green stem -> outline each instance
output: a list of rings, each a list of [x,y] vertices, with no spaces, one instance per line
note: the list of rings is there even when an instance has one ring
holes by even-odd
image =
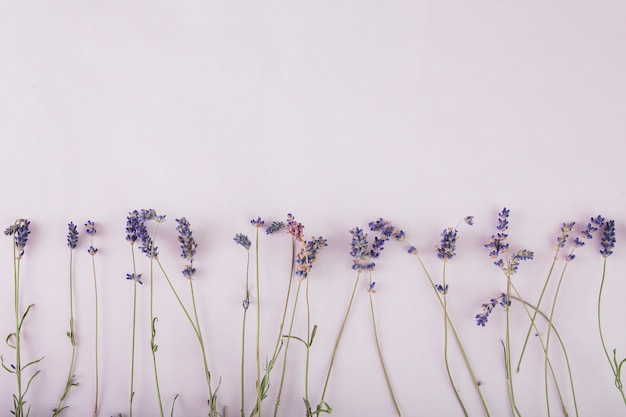
[[[134,246],[131,242],[131,248],[133,267],[133,304],[132,327],[131,356],[131,368],[130,387],[129,410],[129,416],[132,417],[133,415],[134,382],[135,364],[135,353],[136,331],[137,300],[137,285],[136,262],[135,257]]]
[[[256,362],[257,384],[256,388],[257,394],[257,398],[256,403],[258,416],[261,417],[262,412],[261,408],[262,394],[261,379],[260,348],[261,319],[260,286],[259,259],[259,224],[256,228],[255,250],[256,274],[257,314],[256,350]]]
[[[558,340],[564,355],[569,375],[570,382],[575,410],[577,416],[579,415],[578,410],[570,363],[564,343],[554,324],[551,324],[550,326]],[[512,288],[518,296],[511,296],[511,298],[522,303],[522,305],[528,317],[532,319],[533,315],[528,311],[528,307],[539,312],[537,313],[547,321],[549,321],[548,316],[536,307],[523,299],[518,291],[512,283]],[[548,358],[548,363],[559,398],[564,415],[568,415],[558,382],[550,360]],[[545,345],[538,329],[535,323],[534,327],[544,353],[546,352]]]
[[[448,347],[448,320],[447,299],[446,276],[446,268],[447,262],[444,260],[442,279],[443,296],[444,324],[444,358],[446,369],[447,374],[452,388],[465,416],[469,416],[462,400],[454,382],[452,377],[450,368],[449,364]]]
[[[614,365],[612,360],[608,352],[605,342],[602,330],[601,321],[601,303],[606,273],[606,267],[607,259],[605,256],[604,259],[602,277],[598,298],[597,316],[598,322],[598,326],[601,343],[605,354],[610,365],[615,378],[615,384],[617,389],[619,390],[625,404],[626,406],[626,395],[624,392],[620,374],[619,369]]]
[[[534,325],[538,310],[539,309],[546,290],[555,266],[557,259],[559,248],[557,248],[555,255],[548,274],[543,287],[538,301],[537,302],[537,310],[533,313],[531,321],[526,335],[521,354],[520,355],[516,369],[516,373],[519,373],[520,371],[522,361],[529,339],[532,329]]]
[[[278,408],[280,404],[281,396],[285,378],[287,365],[287,360],[290,342],[292,337],[292,332],[295,319],[296,308],[298,300],[301,287],[301,281],[299,281],[296,290],[292,312],[290,320],[289,330],[286,338],[284,350],[283,355],[283,367],[281,373],[281,377],[278,390],[277,397],[274,409],[274,417],[276,417],[278,413]]]
[[[98,296],[97,279],[95,261],[95,254],[92,254],[93,283],[94,287],[94,294],[95,332],[95,394],[94,417],[97,417],[98,413],[99,405],[99,336],[99,311]],[[93,235],[91,238],[92,245],[93,247]]]
[[[548,365],[549,349],[552,330],[553,319],[557,300],[560,289],[567,266],[569,262],[566,262],[561,273],[556,289],[555,294],[553,300],[548,322],[549,323],[548,332],[546,338],[545,349],[544,374],[545,396],[546,399],[547,415],[550,416],[550,404],[549,400],[548,379],[548,371],[547,373]]]
[[[324,400],[331,374],[334,363],[340,342],[351,310],[355,295],[361,273],[359,269],[355,281],[346,311],[338,336],[336,340],[334,348],[332,354],[330,363],[322,393],[317,409],[318,411],[322,408],[324,404]]]
[[[369,296],[371,315],[375,340],[376,345],[381,365],[386,381],[390,394],[394,404],[395,409],[399,417],[403,416],[402,415],[400,409],[393,390],[391,384],[390,380],[383,358],[378,335],[373,302],[372,291],[369,291]],[[372,280],[372,274],[370,271],[369,278],[370,289],[371,288]]]
[[[15,417],[23,417],[23,401],[22,384],[21,349],[21,329],[19,309],[19,298],[20,276],[20,264],[21,260],[17,258],[17,251],[14,243],[13,247],[14,279],[14,302],[15,324],[16,331],[15,332],[16,368],[15,370],[18,394],[17,395],[17,402],[15,405]],[[17,226],[17,221],[13,229],[16,230]]]
[[[70,363],[68,373],[64,390],[60,398],[57,406],[53,411],[53,417],[59,416],[61,413],[67,406],[63,407],[63,403],[69,393],[70,388],[74,385],[74,368],[76,353],[75,331],[73,310],[73,251],[70,247],[69,266],[69,293],[70,315],[70,329],[67,335],[72,346],[72,350]]]
[[[154,248],[156,244],[156,238],[158,226],[158,222],[155,227],[151,251],[150,258],[150,308],[151,332],[152,336],[151,341],[151,349],[153,362],[153,366],[157,396],[160,414],[161,417],[164,417],[164,413],[160,389],[157,366],[156,353],[158,347],[155,343],[156,333],[156,323],[157,319],[154,315],[153,304],[154,298],[153,294],[154,290],[154,284],[153,280],[154,276],[154,258],[155,260]]]
[[[423,271],[429,282],[431,287],[441,306],[445,314],[451,331],[456,341],[468,371],[472,379],[475,388],[479,396],[486,415],[489,417],[490,415],[488,408],[481,389],[470,362],[469,359],[454,325],[451,318],[444,307],[444,304],[441,296],[437,290],[433,280],[418,253],[414,252],[416,257],[421,266]]]
[[[244,310],[242,322],[242,337],[241,364],[241,417],[245,417],[245,411],[244,413],[245,403],[245,345],[246,323],[247,314],[249,303],[250,294],[249,293],[249,275],[250,253],[248,248],[247,250],[246,279],[246,289]]]
[[[511,288],[511,278],[510,274],[506,274],[507,282],[506,298],[507,304],[505,308],[506,323],[505,334],[505,364],[507,376],[508,393],[509,395],[511,411],[514,416],[522,417],[516,405],[514,391],[512,369],[511,365],[510,344],[510,307],[508,304],[510,302]]]
[[[206,357],[206,351],[199,323],[192,280],[190,283],[192,302],[195,319],[195,322],[182,301],[163,266],[158,258],[156,260],[159,267],[175,297],[193,329],[201,349],[203,364],[205,372],[205,378],[207,382],[211,412],[216,411],[216,404],[214,404],[214,394],[211,387],[211,378]]]

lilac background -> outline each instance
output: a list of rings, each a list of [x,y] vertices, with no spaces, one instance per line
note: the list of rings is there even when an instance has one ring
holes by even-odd
[[[538,258],[522,267],[515,281],[529,300],[536,301],[553,255],[554,240],[563,221],[585,222],[600,213],[617,221],[618,248],[609,263],[604,329],[609,345],[625,356],[623,293],[625,202],[626,2],[352,1],[10,2],[0,2],[0,167],[3,201],[0,218],[7,226],[20,216],[32,219],[32,234],[23,263],[23,303],[37,304],[24,329],[25,356],[47,355],[30,394],[31,416],[49,415],[62,390],[71,348],[67,340],[67,274],[66,223],[96,220],[101,311],[101,417],[127,411],[131,288],[124,278],[131,268],[130,252],[123,236],[127,211],[151,206],[169,217],[160,232],[162,259],[174,277],[182,266],[175,237],[175,218],[187,216],[199,243],[196,286],[215,379],[223,377],[219,397],[231,417],[239,413],[239,330],[246,253],[231,241],[235,232],[254,233],[248,220],[259,215],[269,221],[283,219],[289,211],[306,226],[305,233],[330,239],[312,273],[311,292],[314,322],[320,325],[312,356],[311,397],[316,401],[354,276],[347,253],[348,230],[382,216],[393,220],[422,251],[425,262],[437,280],[442,268],[433,251],[441,230],[469,214],[477,216],[474,228],[461,228],[458,255],[447,266],[451,311],[477,371],[493,415],[506,415],[508,409],[501,350],[505,315],[497,314],[485,329],[475,327],[473,318],[482,303],[504,290],[504,280],[481,247],[494,230],[497,213],[504,205],[511,209],[511,246],[535,250]],[[389,245],[376,273],[378,322],[387,363],[404,415],[461,415],[442,366],[442,314],[423,275],[401,245]],[[581,415],[624,412],[598,339],[594,312],[602,265],[595,240],[569,267],[554,318],[570,350]],[[360,292],[343,342],[327,398],[338,415],[392,415],[393,410],[377,360],[365,291]],[[166,405],[178,391],[177,416],[204,414],[204,386],[193,335],[162,280],[156,283],[162,391]],[[71,391],[64,416],[85,416],[93,407],[93,292],[87,240],[82,239],[75,260],[79,387]],[[289,239],[283,236],[261,239],[264,352],[271,350],[289,267]],[[541,351],[535,342],[516,384],[519,405],[525,415],[545,415]],[[142,286],[142,324],[135,414],[156,415],[147,330],[147,285]],[[282,415],[301,415],[303,346],[294,343]],[[12,332],[11,243],[5,238],[1,261],[0,335]],[[454,346],[450,351],[456,377],[472,416],[483,413]],[[9,409],[15,380],[0,372],[0,409]],[[248,400],[254,389],[253,356],[248,357]],[[555,364],[566,392],[564,361],[555,353]],[[515,338],[521,337],[526,321],[517,309]],[[250,314],[249,353],[254,339],[254,313]],[[5,345],[0,351],[8,361],[13,354]],[[564,394],[571,412],[571,395]]]

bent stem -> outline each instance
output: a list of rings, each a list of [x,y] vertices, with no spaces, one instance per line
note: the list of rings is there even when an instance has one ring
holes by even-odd
[[[564,355],[569,375],[570,383],[576,415],[579,416],[575,392],[569,359],[564,343],[553,322],[550,326],[558,340]],[[513,299],[521,302],[526,313],[529,318],[534,317],[528,309],[529,308],[534,310],[549,323],[549,317],[535,306],[523,299],[513,284],[512,289],[518,295],[510,297]],[[550,360],[548,358],[548,363],[559,398],[564,415],[568,415],[558,382]],[[539,340],[543,351],[546,352],[544,341],[540,334],[538,329],[535,323],[534,327],[537,336]]]
[[[555,309],[558,296],[563,279],[568,263],[566,262],[561,273],[556,289],[548,321],[549,324],[548,331],[546,338],[545,347],[544,375],[545,394],[547,411],[547,415],[550,416],[550,404],[549,400],[548,379],[548,365],[549,349],[552,330],[552,326]]]
[[[206,356],[206,351],[199,323],[192,280],[190,278],[190,289],[195,319],[195,322],[182,301],[163,266],[157,257],[156,261],[171,290],[193,329],[201,349],[204,371],[208,389],[211,412],[213,413],[217,412],[215,401],[215,394],[212,390],[211,383],[211,377]]]
[[[424,273],[427,278],[434,293],[437,298],[449,324],[449,328],[452,333],[459,348],[469,374],[472,379],[475,388],[479,396],[486,415],[489,417],[490,413],[476,377],[466,352],[463,346],[452,320],[447,311],[444,307],[444,303],[441,296],[437,290],[434,282],[417,251],[414,254],[418,260]]]
[[[328,405],[324,402],[324,400],[336,356],[341,339],[349,316],[351,310],[355,295],[361,273],[359,269],[355,281],[343,321],[338,335],[335,344],[332,354],[330,363],[320,400],[317,406],[316,413],[318,414],[324,410],[323,407]]]
[[[269,384],[269,375],[275,363],[282,345],[281,341],[283,337],[283,329],[287,314],[292,285],[295,266],[295,258],[296,240],[292,238],[291,265],[287,289],[279,331],[278,333],[272,358],[268,365],[265,377]],[[280,404],[282,388],[285,375],[287,348],[290,338],[288,336],[286,344],[283,363],[283,368],[281,376],[281,380],[274,408],[274,416],[277,417],[277,410]],[[295,304],[294,304],[289,333],[289,336],[291,336],[295,311]],[[296,305],[297,303],[297,293],[296,295]]]
[[[446,275],[446,268],[447,262],[444,261],[443,268],[442,286],[443,290],[444,329],[444,358],[446,369],[447,374],[452,388],[465,416],[469,416],[462,400],[454,382],[452,376],[449,364],[448,347],[448,321],[447,298]]]
[[[400,409],[393,390],[391,384],[390,380],[383,358],[378,335],[374,309],[372,291],[369,291],[369,297],[371,314],[375,341],[381,365],[386,381],[397,415],[400,417],[402,416]],[[372,274],[370,271],[369,278],[370,289],[371,288],[372,282]]]
[[[516,373],[520,372],[522,360],[528,343],[531,332],[534,326],[536,317],[540,307],[543,298],[554,269],[557,259],[559,250],[558,247],[556,252],[545,282],[537,302],[537,308],[533,314],[531,320],[525,339],[516,369]]]
[[[614,384],[619,391],[626,406],[626,397],[621,380],[621,367],[624,361],[618,363],[615,357],[616,350],[613,351],[614,355],[613,361],[608,352],[603,335],[601,323],[601,303],[606,273],[606,257],[604,257],[603,269],[601,283],[598,298],[597,316],[599,333],[602,346],[615,378]]]
[[[278,413],[278,408],[280,404],[281,396],[285,378],[288,353],[289,349],[290,341],[292,338],[292,333],[297,305],[302,282],[299,280],[296,290],[294,298],[294,302],[291,315],[289,327],[285,343],[283,355],[283,364],[277,397],[274,409],[274,417],[276,417]]]

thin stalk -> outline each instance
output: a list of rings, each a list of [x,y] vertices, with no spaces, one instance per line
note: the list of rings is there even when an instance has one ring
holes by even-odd
[[[305,371],[305,403],[309,405],[309,375],[310,353],[310,349],[312,341],[314,336],[311,332],[310,302],[309,295],[309,280],[307,277],[306,281],[305,296],[307,316],[307,341],[306,348]]]
[[[462,400],[454,382],[452,376],[449,364],[448,345],[448,321],[447,298],[446,275],[446,268],[447,262],[444,261],[443,267],[442,282],[443,294],[444,326],[444,359],[446,370],[451,386],[462,409],[465,416],[469,416]]]
[[[192,281],[190,280],[192,302],[195,316],[195,321],[191,316],[174,287],[166,271],[158,258],[156,260],[159,267],[168,284],[180,306],[193,329],[199,343],[201,350],[205,375],[207,383],[210,401],[211,411],[216,412],[216,405],[214,404],[214,393],[211,387],[211,378],[206,357],[206,350],[204,344],[203,337],[200,329]]]
[[[470,362],[454,325],[451,318],[444,307],[444,304],[441,296],[436,288],[433,280],[418,253],[416,251],[415,255],[422,268],[424,273],[428,280],[441,306],[444,311],[448,321],[449,327],[456,341],[468,371],[471,377],[480,399],[487,417],[491,416],[481,389]]]
[[[256,388],[257,394],[256,407],[256,411],[260,417],[262,413],[261,406],[262,397],[261,376],[260,346],[261,319],[260,286],[259,259],[259,224],[256,228],[255,251],[256,274],[257,314],[256,351],[255,349],[256,358],[256,362],[257,384]]]
[[[249,291],[249,272],[250,256],[249,249],[247,249],[246,278],[246,291],[244,305],[244,310],[242,322],[242,340],[241,363],[241,417],[245,417],[245,411],[244,413],[245,403],[245,345],[246,323],[247,314],[249,303],[250,296]]]
[[[93,286],[94,284],[94,300],[95,328],[95,394],[94,417],[97,417],[98,413],[99,405],[99,340],[99,310],[97,280],[95,261],[95,257],[92,253]],[[93,241],[93,237],[91,237],[92,243]]]
[[[548,376],[547,372],[548,364],[549,349],[552,330],[551,326],[548,327],[548,332],[546,337],[545,350],[546,351],[544,365],[544,379],[545,393],[547,412],[548,416],[550,416],[550,404],[549,399],[548,380]],[[552,325],[557,300],[560,289],[567,266],[569,262],[566,262],[561,273],[555,292],[549,317],[549,324]]]
[[[361,273],[359,269],[355,281],[346,311],[338,336],[336,340],[335,345],[333,350],[329,367],[325,381],[321,397],[317,407],[318,412],[322,408],[324,404],[324,400],[331,374],[334,363],[340,342],[351,310],[359,280]]]
[[[287,289],[279,331],[277,336],[273,355],[270,364],[271,364],[266,371],[267,377],[269,381],[269,374],[278,356],[282,344],[280,343],[283,337],[283,329],[286,318],[293,280],[293,276],[295,268],[295,260],[296,240],[292,238],[291,265]],[[281,375],[281,380],[274,408],[274,417],[277,417],[277,412],[280,402],[285,373],[287,352],[290,339],[288,336],[286,343],[283,364],[283,369]],[[294,311],[292,314],[291,324],[289,332],[289,337],[291,334],[293,323],[293,314],[295,314],[295,303],[294,305]],[[297,294],[296,296],[296,304],[297,302]]]
[[[286,372],[288,352],[292,334],[293,327],[295,319],[296,308],[298,300],[301,287],[301,281],[299,281],[294,298],[294,302],[291,315],[289,329],[286,339],[283,355],[283,364],[277,397],[274,409],[274,417],[276,417],[278,413],[278,408],[280,404],[281,396],[285,378]]]
[[[135,354],[136,332],[137,301],[137,285],[136,262],[135,257],[134,246],[135,245],[131,244],[131,248],[133,267],[133,303],[132,326],[131,356],[131,369],[130,386],[129,409],[129,417],[133,416],[134,383],[135,365]]]
[[[378,335],[373,303],[372,290],[369,293],[369,298],[373,330],[376,345],[380,361],[389,391],[394,404],[395,409],[399,417],[403,416],[402,415],[399,406],[392,388],[390,380],[383,358]],[[370,289],[372,282],[372,274],[370,271],[369,277]]]
[[[158,347],[155,342],[156,334],[156,323],[158,319],[154,315],[153,304],[154,298],[153,294],[154,290],[154,285],[153,281],[154,275],[154,249],[156,242],[156,237],[158,226],[158,222],[154,232],[154,233],[150,259],[150,305],[151,335],[152,333],[151,342],[151,349],[152,355],[156,389],[159,408],[160,416],[164,417],[164,413],[159,383],[157,367],[156,354]]]
[[[551,324],[550,326],[558,340],[565,358],[569,376],[576,416],[579,416],[575,392],[569,359],[564,343],[554,324]],[[512,283],[512,288],[518,296],[511,296],[511,298],[522,303],[522,305],[529,319],[532,318],[530,311],[528,311],[528,307],[536,311],[538,310],[538,314],[547,321],[549,321],[548,316],[536,307],[523,299],[518,291]],[[562,395],[550,360],[548,358],[548,363],[559,398],[564,415],[568,415]],[[545,345],[538,329],[535,323],[534,327],[541,345],[543,351],[546,352]]]
[[[208,362],[206,358],[206,351],[204,341],[201,330],[197,308],[196,300],[194,291],[192,279],[189,279],[192,302],[197,333],[202,353],[205,376],[207,381],[209,397],[211,402],[210,406],[212,411],[217,411],[216,405],[214,401],[214,394],[212,390],[211,383],[211,376],[208,365]]]
[[[506,273],[507,283],[507,287],[506,294],[507,304],[505,307],[506,324],[505,333],[505,343],[504,341],[505,349],[505,364],[507,376],[508,394],[509,394],[510,404],[512,414],[521,417],[521,414],[516,405],[514,391],[512,370],[511,366],[510,343],[510,308],[509,303],[511,292],[511,275]]]
[[[61,412],[68,406],[63,406],[63,403],[69,393],[70,388],[75,385],[74,382],[74,369],[76,353],[75,331],[73,309],[73,249],[70,248],[69,265],[69,293],[70,315],[69,326],[70,324],[70,329],[67,335],[72,346],[72,350],[70,363],[64,391],[60,398],[57,406],[53,411],[53,416],[55,417],[61,414]]]
[[[531,332],[535,322],[536,317],[549,282],[554,269],[556,263],[559,250],[557,250],[555,254],[547,277],[537,302],[537,310],[533,313],[529,327],[526,335],[521,354],[520,355],[516,369],[516,373],[520,372],[522,360],[528,343]]]
[[[604,258],[602,277],[598,298],[597,316],[598,320],[598,326],[601,343],[605,354],[610,365],[615,378],[615,384],[617,389],[619,390],[625,404],[626,404],[626,394],[624,393],[623,386],[621,381],[620,372],[620,368],[615,365],[614,364],[608,352],[605,342],[602,330],[601,321],[601,303],[606,273],[606,266],[607,260],[605,256]]]

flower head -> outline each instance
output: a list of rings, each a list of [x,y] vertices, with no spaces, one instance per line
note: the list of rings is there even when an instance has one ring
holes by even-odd
[[[78,233],[76,225],[72,222],[71,221],[68,225],[67,246],[71,249],[75,249],[77,245],[78,241]]]
[[[132,273],[134,274],[126,274],[126,279],[135,281],[140,284],[142,284],[141,278],[142,274],[136,274]]]
[[[17,254],[16,259],[21,259],[24,254],[24,250],[28,240],[28,237],[30,233],[29,229],[30,221],[26,219],[17,219],[14,224],[5,229],[4,234],[8,236],[13,236],[14,240],[14,243]]]
[[[196,270],[193,266],[193,260],[196,252],[197,245],[190,229],[190,224],[186,218],[184,217],[175,220],[178,224],[176,230],[179,232],[178,239],[181,249],[181,257],[185,259],[190,263],[186,265],[182,272],[184,276],[190,279]]]
[[[285,223],[281,221],[276,221],[274,222],[266,228],[266,234],[272,234],[284,228],[285,227]]]
[[[241,234],[243,233],[237,233],[233,239],[236,243],[237,244],[242,246],[247,250],[249,250],[251,246],[251,242],[247,235]]]
[[[294,216],[290,212],[287,216],[287,230],[290,235],[297,241],[302,242],[303,240],[303,235],[304,225],[296,221]]]
[[[91,256],[95,256],[95,255],[98,251],[98,249],[93,247],[94,246],[90,246],[88,250],[88,252]]]
[[[511,301],[507,299],[506,293],[502,293],[499,297],[493,298],[487,303],[482,304],[483,311],[475,316],[476,321],[478,326],[484,327],[488,320],[489,315],[492,313],[493,310],[499,303],[502,307],[507,308],[511,305]]]
[[[614,220],[607,220],[604,225],[603,236],[601,242],[601,248],[600,252],[605,259],[612,254],[614,246],[616,241],[615,236],[615,227]]]
[[[264,221],[259,217],[256,218],[258,219],[252,219],[250,223],[254,226],[258,228],[264,225]]]
[[[136,240],[140,240],[141,242],[140,250],[149,258],[158,258],[158,247],[156,247],[147,230],[145,223],[150,220],[154,220],[158,223],[165,221],[165,215],[158,215],[154,209],[143,209],[139,212],[136,210],[129,213],[127,219],[126,234],[127,232],[126,240],[133,244]]]
[[[575,224],[575,222],[572,222],[568,223],[563,223],[561,229],[560,235],[557,238],[557,243],[556,250],[558,251],[564,247],[566,243],[570,233],[573,229]]]
[[[350,230],[350,234],[353,236],[350,244],[350,256],[354,259],[352,268],[359,271],[366,269],[372,270],[376,264],[372,263],[364,263],[369,258],[369,254],[367,236],[362,229],[356,227]]]
[[[95,235],[96,234],[95,223],[92,221],[90,220],[89,219],[85,225],[86,229],[86,233],[91,236]]]
[[[126,239],[132,246],[138,238],[137,231],[139,227],[139,214],[137,210],[135,210],[131,212],[130,211],[127,217],[126,230]]]
[[[311,241],[303,241],[300,252],[296,255],[295,262],[295,274],[298,278],[301,281],[307,278],[312,267],[317,258],[317,255],[321,248],[327,246],[327,240],[321,237],[317,238],[313,237]]]
[[[463,219],[465,223],[471,226],[475,225],[474,224],[474,216],[467,216]]]
[[[509,244],[505,242],[508,236],[505,232],[508,230],[508,218],[510,211],[504,208],[499,214],[498,224],[497,227],[498,233],[491,236],[488,243],[483,246],[490,250],[489,254],[491,258],[495,259],[494,264],[500,268],[509,276],[517,272],[520,261],[531,259],[534,257],[534,252],[525,249],[519,251],[511,256],[502,257],[502,255],[507,254],[509,250]]]
[[[441,242],[440,246],[436,246],[437,256],[445,262],[452,258],[455,254],[457,235],[457,230],[451,227],[443,230],[441,234]]]

